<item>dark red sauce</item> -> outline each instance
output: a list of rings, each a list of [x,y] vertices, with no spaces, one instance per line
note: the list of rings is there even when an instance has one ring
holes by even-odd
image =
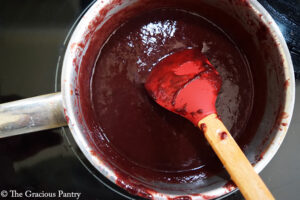
[[[180,197],[170,198],[167,200],[191,200],[192,198],[188,196],[178,196]]]
[[[68,124],[69,122],[69,116],[67,115],[67,111],[64,107],[64,115],[67,122]]]
[[[205,132],[207,127],[205,123],[201,123],[199,128],[201,128],[199,129],[203,132]]]
[[[220,133],[220,139],[222,140],[226,139],[228,135],[226,135],[228,134],[224,131]]]
[[[149,195],[145,186],[149,185],[153,188],[162,186],[155,183],[190,183],[197,182],[204,185],[207,178],[222,171],[223,167],[199,130],[189,121],[163,108],[151,99],[144,87],[144,83],[155,65],[166,56],[187,48],[199,48],[221,75],[223,83],[216,104],[217,113],[238,143],[242,149],[246,148],[254,134],[262,117],[265,103],[265,69],[262,64],[259,52],[250,40],[251,35],[239,25],[234,23],[234,19],[213,8],[196,1],[196,6],[187,2],[178,6],[175,1],[162,1],[154,2],[145,1],[145,3],[119,13],[100,30],[99,36],[95,35],[80,64],[78,83],[79,90],[73,92],[80,97],[80,106],[84,120],[89,129],[90,140],[99,157],[114,169],[118,176],[117,184],[132,193]],[[150,10],[160,6],[165,7],[179,7],[201,13],[216,23],[211,22],[197,15],[173,8]],[[121,25],[104,43],[103,38],[113,32],[124,20],[128,22]],[[203,113],[203,109],[198,109],[195,114]],[[185,112],[185,108],[181,107],[177,112]],[[215,24],[222,25],[222,29]],[[249,41],[244,40],[249,37]]]
[[[235,189],[236,187],[235,183],[231,180],[229,181],[222,187],[228,190],[229,191],[231,191]]]
[[[187,12],[173,9],[161,9],[143,14],[122,25],[108,40],[101,50],[93,72],[90,90],[92,100],[82,107],[85,115],[84,107],[90,104],[93,109],[88,118],[93,120],[93,124],[99,131],[94,133],[95,145],[100,149],[110,147],[104,153],[110,156],[111,163],[117,168],[134,176],[149,180],[178,183],[183,182],[192,182],[206,179],[210,174],[214,174],[223,169],[221,164],[197,128],[187,120],[162,108],[151,99],[144,87],[144,83],[154,66],[165,56],[180,50],[193,47],[201,50],[220,73],[223,83],[216,105],[218,113],[232,134],[238,138],[243,133],[252,109],[253,90],[252,79],[246,57],[225,33],[215,25],[205,19]]]
[[[285,90],[290,86],[290,84],[289,80],[287,80],[284,82],[284,86]]]

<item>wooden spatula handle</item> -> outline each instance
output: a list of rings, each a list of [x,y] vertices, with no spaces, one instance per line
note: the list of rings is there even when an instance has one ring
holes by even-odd
[[[238,187],[243,195],[247,200],[265,200],[274,199],[274,198],[258,174],[254,170],[254,169],[240,148],[230,134],[222,122],[217,116],[216,114],[212,114],[199,121],[198,125],[201,130],[202,128],[207,140],[225,167],[231,178]]]

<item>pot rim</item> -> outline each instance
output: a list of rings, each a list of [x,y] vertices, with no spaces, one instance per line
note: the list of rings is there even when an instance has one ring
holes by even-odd
[[[86,50],[81,48],[83,47],[79,45],[89,30],[89,24],[93,21],[95,17],[99,16],[99,11],[111,3],[111,1],[96,1],[87,11],[77,25],[70,39],[64,56],[61,80],[61,88],[65,113],[68,117],[68,125],[77,144],[85,156],[96,169],[107,178],[114,183],[116,183],[118,177],[114,171],[99,158],[99,156],[92,154],[93,150],[83,133],[83,129],[80,125],[81,118],[80,120],[77,114],[81,112],[78,107],[79,103],[70,91],[75,91],[75,86],[73,83],[77,81],[78,75],[74,64],[74,60],[78,55],[77,49],[81,49],[84,54]],[[278,150],[284,139],[290,123],[294,107],[295,99],[295,82],[293,66],[290,54],[286,43],[283,36],[275,22],[268,12],[263,7],[257,0],[249,0],[250,6],[257,16],[261,15],[261,20],[270,30],[272,36],[279,44],[277,48],[282,56],[285,80],[289,80],[289,86],[286,91],[286,101],[282,108],[289,116],[282,120],[289,125],[280,130],[278,130],[273,140],[267,149],[262,159],[258,161],[254,167],[257,173],[261,172],[266,165],[270,162]],[[228,195],[237,188],[233,187],[230,189],[219,187],[219,188],[195,195],[183,195],[188,196],[192,199],[209,199],[206,197],[217,198],[227,194]],[[178,195],[156,192],[152,190],[148,190],[149,194],[151,194],[154,199],[166,199],[179,197]],[[101,23],[105,23],[106,19]]]

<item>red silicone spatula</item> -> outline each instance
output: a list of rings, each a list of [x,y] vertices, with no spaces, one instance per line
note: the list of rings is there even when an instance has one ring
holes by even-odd
[[[152,71],[146,82],[145,86],[148,92],[156,102],[165,108],[188,119],[201,129],[204,133],[205,137],[225,167],[232,179],[239,188],[241,192],[246,199],[257,200],[261,200],[274,199],[271,193],[258,175],[254,170],[252,166],[246,157],[222,122],[217,116],[217,112],[215,106],[217,96],[222,84],[221,78],[216,70],[199,49],[186,49],[166,57],[159,62]]]

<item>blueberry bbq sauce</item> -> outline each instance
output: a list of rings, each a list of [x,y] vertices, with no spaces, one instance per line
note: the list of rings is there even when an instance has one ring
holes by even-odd
[[[254,91],[250,67],[246,56],[226,33],[215,24],[200,16],[182,10],[172,9],[157,9],[132,18],[120,26],[116,31],[112,33],[103,46],[99,50],[99,55],[94,65],[93,72],[90,78],[90,97],[81,101],[83,114],[87,122],[97,131],[92,132],[93,142],[101,154],[114,169],[143,181],[154,181],[170,183],[188,183],[202,181],[222,171],[223,167],[205,139],[202,132],[192,123],[186,119],[167,110],[158,105],[149,95],[144,86],[146,79],[159,61],[169,55],[187,48],[197,48],[204,54],[220,74],[222,81],[222,86],[217,99],[216,106],[219,116],[242,148],[246,147],[253,133],[247,131],[247,126],[253,107]],[[87,105],[93,108],[88,111],[84,110]]]

